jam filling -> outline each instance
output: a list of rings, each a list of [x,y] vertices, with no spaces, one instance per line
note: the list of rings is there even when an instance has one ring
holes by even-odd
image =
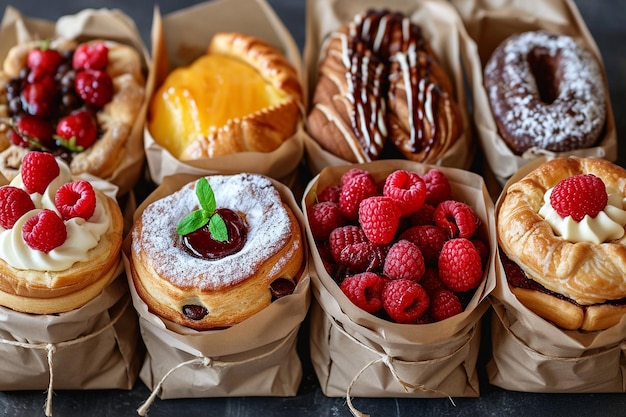
[[[292,294],[296,286],[295,282],[289,279],[283,278],[279,278],[275,280],[270,284],[270,290],[272,297],[272,301],[274,301],[285,296]]]
[[[224,241],[215,240],[211,234],[208,224],[188,234],[182,236],[183,247],[192,255],[199,258],[212,260],[224,258],[241,250],[246,242],[248,232],[246,223],[238,213],[232,210],[225,208],[215,209],[215,213],[220,215],[226,224],[228,239]]]
[[[577,302],[563,295],[550,290],[528,277],[518,265],[512,261],[505,255],[501,252],[500,257],[504,267],[507,280],[511,286],[521,288],[533,290],[548,294],[578,306],[584,309],[588,306],[578,304]],[[626,305],[626,298],[615,300],[609,300],[600,304],[619,305]]]
[[[184,305],[182,309],[184,316],[191,320],[196,321],[203,319],[207,314],[208,316],[208,311],[205,307],[197,305],[193,305]]]

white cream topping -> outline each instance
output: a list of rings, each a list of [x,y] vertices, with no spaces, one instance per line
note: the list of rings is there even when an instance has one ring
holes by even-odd
[[[595,219],[586,214],[580,222],[575,221],[571,216],[562,218],[550,204],[550,198],[553,188],[548,190],[544,196],[544,204],[539,211],[539,215],[543,217],[551,226],[554,232],[570,242],[589,242],[597,244],[621,238],[624,234],[624,225],[626,225],[626,211],[624,207],[626,203],[626,199],[614,189],[607,187],[608,201],[604,210],[599,212]]]
[[[22,238],[22,229],[25,222],[43,209],[49,209],[59,213],[54,204],[54,197],[58,188],[64,184],[73,180],[71,172],[65,163],[57,159],[61,173],[48,186],[43,194],[35,193],[29,195],[36,208],[22,215],[11,229],[5,229],[0,225],[0,257],[11,266],[17,269],[45,271],[60,271],[68,269],[76,262],[88,260],[88,251],[97,245],[100,238],[109,228],[111,220],[102,201],[96,195],[96,208],[93,215],[87,220],[80,218],[73,218],[66,221],[67,238],[64,243],[47,253],[30,248]],[[16,187],[25,189],[20,174],[9,184]]]

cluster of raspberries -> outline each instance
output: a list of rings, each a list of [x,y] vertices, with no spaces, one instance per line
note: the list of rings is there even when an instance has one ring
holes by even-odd
[[[440,321],[462,312],[483,278],[485,265],[489,257],[488,241],[478,216],[469,205],[453,199],[449,181],[443,172],[433,168],[423,175],[404,170],[397,170],[388,175],[382,183],[377,183],[371,173],[359,168],[351,168],[341,178],[340,184],[327,187],[319,192],[315,203],[306,209],[310,228],[326,270],[353,303],[367,312],[397,323],[428,323]]]

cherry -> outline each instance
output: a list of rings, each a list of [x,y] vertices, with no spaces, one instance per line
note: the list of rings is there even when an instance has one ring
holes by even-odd
[[[218,241],[213,238],[209,229],[208,224],[182,237],[182,239],[185,249],[194,256],[205,259],[219,259],[239,251],[244,246],[247,236],[247,227],[244,221],[239,214],[232,210],[225,208],[218,208],[214,212],[220,215],[225,222],[228,233],[228,239],[223,242]]]
[[[56,134],[61,140],[61,145],[72,151],[81,151],[90,147],[97,139],[98,128],[96,120],[93,114],[89,110],[81,109],[71,113],[60,120],[56,128]]]

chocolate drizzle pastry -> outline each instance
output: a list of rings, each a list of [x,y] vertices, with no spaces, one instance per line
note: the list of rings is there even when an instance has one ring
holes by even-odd
[[[312,109],[307,120],[309,133],[328,151],[351,162],[367,162],[380,158],[389,141],[405,158],[420,162],[434,162],[456,141],[462,130],[461,118],[458,107],[452,97],[453,88],[450,79],[440,66],[419,26],[400,13],[383,10],[369,10],[356,16],[353,21],[331,34],[325,44],[325,55],[319,67],[319,79],[314,93]]]

